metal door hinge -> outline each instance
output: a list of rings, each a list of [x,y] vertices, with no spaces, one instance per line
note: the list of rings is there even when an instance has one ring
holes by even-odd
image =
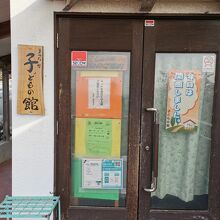
[[[57,33],[56,36],[56,47],[58,50],[59,46],[59,33]]]
[[[57,121],[56,128],[56,132],[58,136],[59,133],[59,122]]]

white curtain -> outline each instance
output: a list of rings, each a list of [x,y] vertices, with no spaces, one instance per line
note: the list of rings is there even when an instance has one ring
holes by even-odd
[[[206,55],[211,55],[215,56],[215,54],[185,54],[187,53],[178,54],[158,53],[156,56],[154,106],[160,110],[160,132],[159,155],[159,166],[158,189],[152,196],[156,196],[161,199],[165,197],[167,194],[175,196],[186,202],[191,201],[195,195],[199,195],[208,194],[209,168],[211,144],[212,110],[214,87],[214,83],[215,73],[202,72],[203,57]],[[200,70],[202,74],[199,120],[198,130],[195,132],[182,132],[172,133],[165,129],[167,101],[167,96],[168,72],[171,70]]]

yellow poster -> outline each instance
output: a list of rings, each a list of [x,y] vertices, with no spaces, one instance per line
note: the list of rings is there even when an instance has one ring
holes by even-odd
[[[168,91],[167,108],[166,125],[166,129],[172,132],[187,131],[196,131],[198,126],[199,118],[200,98],[201,76],[201,72],[197,70],[188,70],[180,71],[174,70],[176,71],[170,71],[168,75]]]
[[[112,157],[116,158],[120,157],[121,139],[121,119],[110,119],[88,118],[76,118],[75,125],[75,148],[74,152],[76,157],[85,157],[83,156],[92,157]]]

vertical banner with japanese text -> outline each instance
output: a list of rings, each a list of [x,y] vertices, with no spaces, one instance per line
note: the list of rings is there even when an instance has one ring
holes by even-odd
[[[201,76],[201,72],[196,70],[192,70],[188,71],[170,71],[168,75],[168,91],[167,108],[166,125],[166,129],[172,132],[187,131],[196,131],[198,126],[199,117],[200,99]]]
[[[43,46],[23,45],[18,45],[18,67],[19,65],[18,72],[18,90],[17,109],[17,113],[19,114],[42,115],[44,115],[45,111],[44,107],[43,88]]]

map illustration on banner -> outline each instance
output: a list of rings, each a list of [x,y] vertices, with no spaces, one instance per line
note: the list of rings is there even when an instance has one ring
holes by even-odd
[[[192,132],[197,130],[199,118],[200,98],[201,76],[201,72],[196,70],[191,70],[187,71],[183,71],[170,71],[168,75],[168,91],[167,108],[166,125],[166,129],[172,132],[188,131]]]

